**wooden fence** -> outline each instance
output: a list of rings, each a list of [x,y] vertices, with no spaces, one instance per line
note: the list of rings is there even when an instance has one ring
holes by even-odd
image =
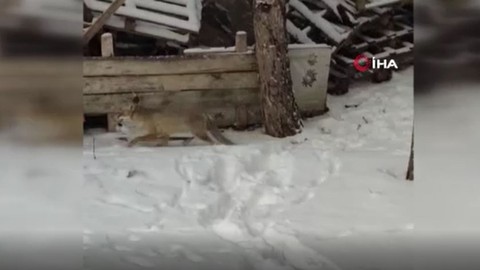
[[[84,78],[84,114],[115,114],[129,107],[133,92],[139,95],[144,106],[151,107],[169,106],[176,109],[186,108],[193,105],[199,105],[216,115],[220,126],[232,126],[243,127],[260,122],[260,106],[258,72],[255,56],[252,51],[245,50],[246,46],[237,43],[237,47],[242,47],[244,52],[235,52],[228,49],[215,51],[209,50],[199,50],[194,53],[172,57],[109,57],[85,58],[83,62]],[[323,45],[296,45],[289,48],[293,86],[297,102],[302,112],[309,115],[318,115],[326,111],[326,94],[330,60],[331,48]]]

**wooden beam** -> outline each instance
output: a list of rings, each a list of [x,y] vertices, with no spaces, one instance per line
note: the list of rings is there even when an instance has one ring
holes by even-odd
[[[186,74],[221,73],[228,72],[242,72],[257,71],[257,65],[256,60],[253,54],[213,54],[208,56],[202,55],[190,55],[179,57],[158,57],[142,58],[128,57],[111,59],[97,58],[84,58],[83,67],[84,77],[105,76],[130,76],[161,75]]]
[[[255,72],[239,72],[235,73],[199,74],[177,75],[163,75],[141,76],[87,77],[83,78],[85,83],[83,93],[87,95],[92,94],[105,94],[126,93],[137,92],[135,93],[148,92],[181,91],[187,91],[204,90],[208,91],[218,89],[225,89],[229,91],[233,89],[241,89],[258,88],[258,74]]]
[[[138,94],[142,101],[142,106],[149,108],[158,108],[161,106],[173,112],[180,112],[193,106],[199,106],[203,108],[213,115],[220,113],[221,117],[217,119],[220,124],[224,126],[229,126],[234,124],[236,120],[236,112],[235,108],[241,104],[245,104],[252,108],[260,108],[258,90],[256,89],[238,89],[227,91],[221,90],[199,91],[168,92],[142,93]],[[132,94],[128,94],[90,95],[84,95],[84,114],[108,114],[122,112],[129,108],[131,104]],[[248,117],[249,123],[257,123],[260,119],[260,115],[258,112],[254,115]]]
[[[106,10],[102,14],[97,20],[95,20],[85,33],[83,35],[83,44],[87,44],[104,25],[113,14],[119,7],[123,5],[126,0],[114,0]]]

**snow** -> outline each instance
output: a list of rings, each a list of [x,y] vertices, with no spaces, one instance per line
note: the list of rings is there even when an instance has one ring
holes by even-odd
[[[398,0],[376,0],[374,1],[370,1],[370,3],[367,3],[365,6],[366,9],[370,9],[387,5],[397,3],[400,1]]]
[[[306,120],[302,134],[289,138],[274,139],[262,134],[261,130],[244,132],[226,131],[224,135],[238,144],[234,146],[209,146],[195,140],[187,148],[174,143],[169,147],[157,148],[138,147],[128,149],[123,142],[116,140],[120,133],[93,133],[84,137],[84,186],[83,190],[84,262],[87,269],[212,269],[216,267],[222,269],[404,269],[409,266],[408,238],[413,227],[409,206],[412,200],[412,182],[404,180],[409,154],[413,117],[413,68],[395,74],[391,82],[376,85],[362,84],[353,87],[348,95],[328,98],[330,112],[326,115]],[[93,135],[95,139],[95,160],[93,156]],[[356,105],[347,109],[344,105]]]
[[[191,54],[212,53],[231,53],[235,52],[235,47],[210,47],[206,48],[193,48],[185,49],[183,52],[186,54]],[[320,44],[310,43],[308,44],[289,44],[288,47],[289,50],[306,49],[330,48],[332,47],[326,44]],[[254,48],[253,46],[249,46],[247,51],[243,53],[250,54],[254,52]]]
[[[308,31],[305,31],[298,28],[289,20],[287,18],[286,23],[286,28],[289,34],[291,34],[295,39],[304,44],[315,44],[315,42],[310,39],[307,34],[308,34]]]

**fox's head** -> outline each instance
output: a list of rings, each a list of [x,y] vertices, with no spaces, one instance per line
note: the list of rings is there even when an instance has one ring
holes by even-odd
[[[117,126],[116,124],[116,129],[117,131],[125,134],[128,133],[132,122],[132,116],[130,112],[123,112],[125,113],[118,114],[116,120]]]
[[[133,117],[138,108],[140,100],[138,96],[135,93],[133,99],[132,97],[132,102],[129,106],[127,110],[117,115],[117,125],[116,127],[117,131],[124,133],[129,133],[129,130],[133,127],[134,123],[133,121]]]

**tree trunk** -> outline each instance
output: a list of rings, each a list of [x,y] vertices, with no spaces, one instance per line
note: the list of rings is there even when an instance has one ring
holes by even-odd
[[[412,131],[411,149],[409,161],[407,172],[406,179],[412,181],[414,180],[414,136]]]
[[[266,133],[272,136],[281,138],[294,135],[300,132],[302,124],[298,107],[295,101],[293,93],[289,59],[287,54],[288,48],[288,44],[286,30],[286,7],[285,0],[253,0],[254,18],[255,48],[259,71],[260,87],[260,91],[262,103],[262,115]]]

